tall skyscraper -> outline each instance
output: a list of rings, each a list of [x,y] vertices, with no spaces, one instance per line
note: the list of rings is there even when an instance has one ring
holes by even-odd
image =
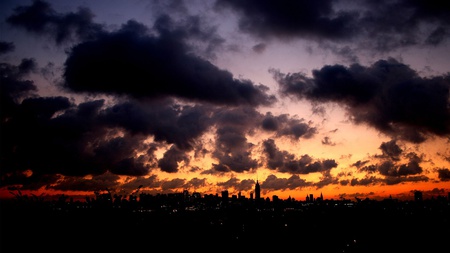
[[[255,199],[258,200],[260,199],[260,186],[258,180],[257,181],[255,187]]]

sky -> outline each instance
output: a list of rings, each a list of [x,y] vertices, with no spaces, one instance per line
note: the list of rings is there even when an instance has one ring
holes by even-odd
[[[414,191],[422,191],[424,198],[447,196],[450,189],[450,4],[444,1],[400,0],[396,1],[344,0],[331,1],[205,0],[58,1],[4,0],[0,2],[0,113],[1,117],[0,198],[11,198],[21,194],[45,198],[64,195],[82,198],[106,191],[125,196],[137,193],[160,194],[179,193],[186,190],[203,194],[219,194],[226,189],[232,195],[250,196],[257,181],[261,185],[261,197],[303,200],[310,194],[328,199],[413,199]]]

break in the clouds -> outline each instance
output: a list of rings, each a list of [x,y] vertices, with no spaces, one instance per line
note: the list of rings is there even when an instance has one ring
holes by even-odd
[[[431,134],[444,137],[450,135],[450,112],[449,108],[450,90],[450,75],[427,77],[422,77],[407,65],[394,59],[376,61],[372,66],[365,66],[354,64],[350,66],[336,65],[325,66],[320,69],[313,70],[311,78],[302,73],[291,73],[285,74],[275,70],[270,70],[279,84],[280,92],[285,95],[301,99],[306,99],[314,102],[339,104],[348,112],[350,120],[357,124],[367,124],[390,136],[416,143],[424,142]]]

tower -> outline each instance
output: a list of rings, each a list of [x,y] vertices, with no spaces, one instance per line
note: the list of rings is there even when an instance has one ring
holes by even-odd
[[[255,187],[255,199],[258,200],[260,199],[260,186],[258,180],[257,181]]]

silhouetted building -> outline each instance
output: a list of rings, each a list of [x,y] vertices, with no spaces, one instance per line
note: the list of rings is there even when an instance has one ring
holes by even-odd
[[[229,194],[227,190],[223,190],[225,191],[222,191],[222,198],[224,201],[228,201],[229,195]]]
[[[320,202],[321,201],[323,201],[323,196],[321,192],[320,197],[319,197],[315,200]]]
[[[421,191],[415,191],[414,193],[414,197],[415,201],[422,201],[423,199],[423,195]]]
[[[201,199],[201,193],[198,192],[194,192],[192,195],[193,198],[196,199]]]
[[[258,180],[257,181],[255,187],[255,199],[258,200],[259,200],[261,196],[260,195],[260,186]]]

